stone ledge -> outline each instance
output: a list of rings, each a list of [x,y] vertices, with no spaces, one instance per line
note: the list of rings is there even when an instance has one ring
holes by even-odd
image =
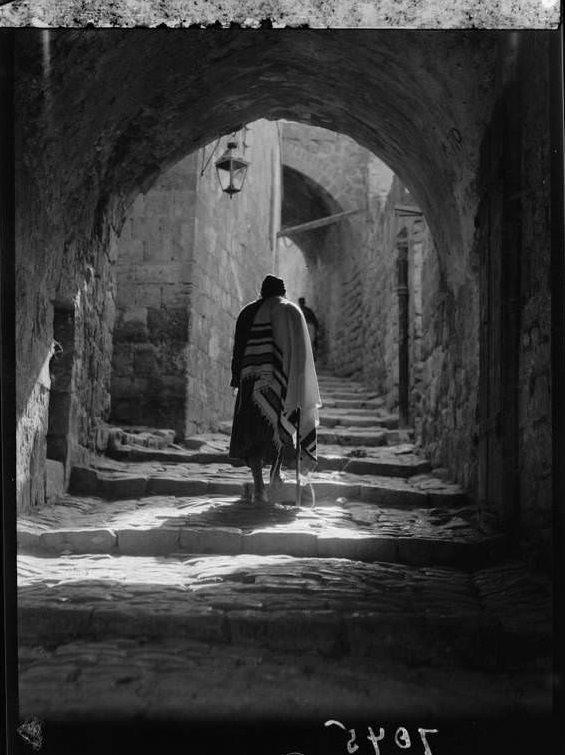
[[[46,499],[48,502],[53,500],[65,493],[65,469],[62,462],[47,458],[46,461]]]
[[[180,535],[179,546],[182,551],[194,553],[238,554],[242,552],[243,540],[242,530],[236,528],[192,528],[180,530]]]
[[[43,532],[38,534],[34,543],[36,547],[47,552],[59,554],[68,551],[79,554],[113,553],[116,549],[117,543],[116,533],[108,529],[92,529],[90,530],[67,530]],[[26,540],[31,546],[31,533],[27,533]]]
[[[190,639],[214,643],[251,645],[277,650],[313,651],[330,656],[402,661],[435,666],[499,669],[520,661],[526,652],[528,658],[546,656],[548,647],[531,648],[531,637],[514,634],[509,645],[507,634],[498,622],[478,613],[459,617],[373,610],[366,611],[235,609],[226,611],[198,605],[189,599],[184,603],[156,612],[150,606],[123,606],[118,603],[100,604],[94,607],[70,603],[53,606],[23,604],[19,609],[19,636],[22,643],[32,644],[65,642],[71,636],[76,639],[129,638]]]
[[[316,557],[318,553],[318,540],[315,533],[306,531],[286,530],[270,529],[260,529],[243,535],[242,548],[243,552],[255,554],[268,555],[285,554],[283,555]]]
[[[395,538],[381,537],[370,535],[353,537],[341,534],[339,530],[320,534],[317,539],[318,549],[318,556],[322,558],[344,558],[362,561],[394,562],[398,560],[398,550]]]
[[[422,566],[451,567],[465,570],[484,568],[495,563],[506,551],[503,537],[493,536],[472,541],[456,540],[439,537],[384,535],[327,526],[320,531],[295,528],[263,527],[245,533],[241,527],[212,526],[168,527],[97,528],[78,530],[61,529],[44,532],[20,532],[18,538],[21,551],[62,555],[66,553],[83,554],[111,554],[127,556],[167,556],[178,553],[228,555],[244,554],[279,555],[313,558],[338,558],[370,563],[380,562]]]
[[[71,493],[95,495],[111,500],[142,498],[146,496],[167,496],[184,497],[205,495],[248,496],[250,488],[249,481],[222,479],[195,479],[152,474],[141,476],[104,473],[91,468],[74,467],[71,476]],[[457,490],[418,489],[401,480],[400,487],[393,487],[394,483],[385,485],[358,484],[339,480],[329,480],[319,479],[305,485],[303,495],[310,501],[309,485],[312,485],[317,500],[345,498],[356,499],[381,505],[390,505],[402,507],[429,507],[459,505],[466,502],[465,494]],[[285,482],[281,500],[295,500],[295,481]]]
[[[178,550],[179,546],[179,530],[175,528],[146,529],[121,529],[116,532],[117,550],[120,554],[127,555],[149,554],[157,556],[160,555],[167,555]]]

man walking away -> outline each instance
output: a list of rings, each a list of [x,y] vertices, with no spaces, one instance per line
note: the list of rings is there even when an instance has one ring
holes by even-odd
[[[231,458],[243,460],[251,469],[254,483],[253,502],[268,503],[262,472],[263,464],[271,464],[270,488],[273,493],[282,486],[281,465],[292,461],[296,455],[297,426],[299,417],[300,435],[299,439],[301,464],[308,470],[316,465],[316,429],[319,423],[318,410],[321,403],[310,338],[305,318],[300,308],[285,298],[286,290],[282,279],[269,275],[263,281],[260,298],[242,308],[236,323],[233,352],[231,386],[238,389],[233,421],[229,454]]]

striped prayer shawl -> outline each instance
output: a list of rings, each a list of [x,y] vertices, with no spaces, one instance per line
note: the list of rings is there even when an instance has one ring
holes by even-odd
[[[240,378],[242,382],[253,381],[252,401],[262,416],[269,424],[273,431],[273,442],[278,452],[283,445],[295,447],[297,430],[296,423],[296,407],[285,407],[287,399],[288,379],[284,366],[285,356],[275,340],[271,318],[271,307],[261,306],[257,312],[249,332],[242,360],[241,373]],[[316,459],[316,425],[307,421],[303,427],[301,423],[301,435],[300,442],[301,448],[315,463]]]

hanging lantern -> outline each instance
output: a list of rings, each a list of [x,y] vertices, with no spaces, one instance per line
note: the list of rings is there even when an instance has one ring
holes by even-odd
[[[249,163],[245,160],[234,153],[238,146],[237,141],[233,138],[228,142],[226,151],[215,163],[218,177],[222,190],[230,196],[230,199],[243,188],[247,170]]]

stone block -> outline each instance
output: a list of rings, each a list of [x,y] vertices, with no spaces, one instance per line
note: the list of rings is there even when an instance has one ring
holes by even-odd
[[[68,448],[68,440],[66,435],[47,435],[47,453],[49,458],[56,460],[62,463],[66,463]]]
[[[395,562],[398,558],[397,546],[395,538],[369,535],[365,536],[359,536],[338,529],[328,532],[324,532],[318,535],[318,556],[322,558],[342,558],[370,562],[380,561],[387,562]]]
[[[39,540],[39,544],[42,549],[55,553],[60,553],[66,549],[64,535],[66,534],[62,531],[50,531],[41,533]]]
[[[148,312],[147,307],[130,307],[124,310],[121,316],[121,322],[125,324],[132,322],[137,322],[143,325],[147,325],[147,320]]]
[[[114,549],[116,541],[114,533],[109,530],[103,529],[91,530],[79,530],[75,531],[67,530],[62,530],[46,532],[41,533],[39,540],[39,545],[42,549],[50,552],[59,554],[65,551],[71,551],[74,553],[109,553]]]
[[[359,612],[345,617],[345,629],[348,647],[352,656],[369,657],[376,660],[409,660],[413,662],[430,661],[431,653],[425,642],[425,638],[420,630],[418,617],[414,615],[392,614],[386,610],[381,611]]]
[[[117,541],[117,549],[121,555],[142,556],[149,556],[166,555],[178,551],[179,543],[179,530],[176,528],[154,528],[152,529],[121,529],[116,531]]]
[[[136,320],[131,321],[121,321],[116,327],[114,334],[114,338],[115,348],[119,348],[120,344],[124,343],[146,342],[148,339],[148,332],[146,324]]]
[[[176,614],[166,620],[166,632],[169,636],[180,637],[207,642],[224,643],[229,641],[229,635],[226,617],[222,611],[199,607],[199,609],[192,608],[185,614]]]
[[[157,477],[150,477],[148,481],[147,490],[147,495],[161,495],[184,496],[188,497],[201,495],[207,492],[208,488],[208,482],[204,480],[196,480],[179,478]]]
[[[149,284],[137,285],[135,289],[135,297],[134,301],[136,306],[146,306],[149,308],[157,308],[161,306],[163,300],[165,300],[169,292],[167,291],[168,287],[166,284],[155,283]],[[147,331],[144,327],[143,331],[147,336]],[[149,326],[149,312],[148,314],[148,328]]]
[[[318,553],[316,533],[304,531],[280,530],[274,528],[257,530],[243,535],[242,549],[244,553],[263,554],[282,554],[294,556],[316,557]]]
[[[479,553],[475,544],[444,539],[435,538],[413,537],[398,537],[398,557],[400,562],[416,566],[456,566],[460,568],[470,566]]]
[[[109,444],[110,436],[110,428],[106,426],[98,428],[96,432],[96,449],[101,452],[105,452]]]
[[[69,421],[71,402],[71,394],[67,392],[63,392],[51,389],[49,396],[49,415],[48,434],[55,436],[66,436],[69,431]]]
[[[315,612],[286,610],[274,612],[269,616],[269,624],[268,643],[271,648],[286,651],[314,651],[318,653],[333,655],[343,650],[342,636],[343,632],[341,619],[332,611],[325,611]]]
[[[228,616],[230,635],[233,643],[251,644],[268,647],[272,649],[314,651],[327,654],[333,654],[341,648],[342,626],[338,617],[331,611],[314,612],[292,611],[277,611],[267,613],[251,609],[247,610],[229,611]]]
[[[418,507],[425,507],[430,505],[427,493],[423,491],[417,490],[380,486],[360,485],[360,501],[373,503],[385,506]]]
[[[467,495],[464,491],[460,491],[447,489],[439,489],[437,490],[429,490],[427,493],[430,506],[442,508],[448,506],[464,506],[469,503]]]
[[[219,528],[221,527],[199,528],[193,527],[180,530],[180,546],[181,550],[191,553],[237,554],[242,552],[242,530],[235,528]]]
[[[112,397],[116,397],[120,398],[125,397],[135,397],[136,393],[135,386],[133,378],[133,374],[124,377],[114,375],[112,379],[112,385],[111,389],[112,393]]]
[[[184,439],[182,443],[185,448],[192,450],[196,450],[200,449],[204,444],[205,446],[205,442],[197,436],[193,437],[189,436]]]
[[[98,477],[96,470],[85,467],[74,466],[71,471],[69,486],[70,493],[81,493],[99,495],[102,489],[102,485]]]
[[[175,431],[171,429],[153,429],[153,434],[160,437],[164,439],[165,446],[173,443],[175,439]]]
[[[135,351],[133,357],[133,367],[136,375],[153,375],[157,369],[157,360],[154,346],[145,344],[142,346],[138,346]],[[160,380],[159,385],[155,386],[158,390],[160,387]]]
[[[133,424],[142,418],[140,412],[141,410],[139,400],[121,398],[117,400],[114,398],[112,408],[112,418],[117,422]]]
[[[264,612],[250,609],[244,610],[230,611],[227,616],[230,637],[233,644],[237,645],[237,643],[264,646],[268,644],[269,636],[269,617]]]
[[[136,268],[136,283],[138,288],[147,285],[172,286],[179,287],[181,268],[180,263],[170,261],[171,254],[170,247],[168,251],[161,235],[159,239],[158,243],[146,245],[144,252],[144,257],[147,253],[145,264],[141,265]],[[142,305],[142,301],[138,299],[139,305]]]
[[[160,381],[160,395],[167,397],[180,397],[184,400],[186,392],[186,379],[181,375],[172,375],[162,374],[161,370]]]
[[[338,482],[315,482],[313,486],[314,488],[316,499],[328,499],[335,500],[338,498],[345,498],[350,500],[359,499],[361,490],[360,485],[352,484],[346,484]]]
[[[207,492],[211,495],[233,496],[231,495],[239,496],[243,495],[244,489],[244,481],[237,481],[231,482],[228,480],[211,480],[208,485]]]
[[[143,497],[146,493],[148,482],[147,477],[137,476],[111,477],[106,477],[100,476],[100,482],[102,495],[108,499],[120,499],[139,498]]]
[[[60,604],[54,609],[50,606],[29,604],[25,605],[20,602],[18,609],[18,639],[23,643],[27,642],[37,644],[43,641],[55,642],[57,644],[68,641],[69,637],[84,635],[88,636],[92,630],[92,610],[90,606],[71,604],[73,603]]]
[[[144,605],[135,606],[108,601],[105,605],[96,604],[91,614],[89,626],[87,632],[87,636],[104,637],[118,636],[122,638],[127,638],[150,635],[155,636],[166,634],[167,630],[167,617],[152,614],[148,611],[148,607]]]
[[[451,666],[455,663],[460,666],[475,668],[491,668],[496,665],[500,641],[499,630],[496,624],[477,616],[433,616],[393,614],[375,611],[354,615],[345,619],[348,644],[352,655],[403,661],[441,666]]]
[[[33,551],[43,547],[40,541],[41,532],[32,532],[21,529],[17,529],[17,547],[19,552]]]
[[[62,462],[51,459],[46,459],[46,500],[50,501],[65,493],[65,472],[64,465]]]
[[[188,310],[184,307],[179,308],[165,307],[157,308],[153,307],[148,310],[147,322],[152,341],[164,339],[170,341],[177,341],[181,343],[186,343],[188,336]]]
[[[133,369],[133,348],[128,344],[122,342],[120,343],[116,343],[112,355],[112,365],[114,376],[130,376]]]

